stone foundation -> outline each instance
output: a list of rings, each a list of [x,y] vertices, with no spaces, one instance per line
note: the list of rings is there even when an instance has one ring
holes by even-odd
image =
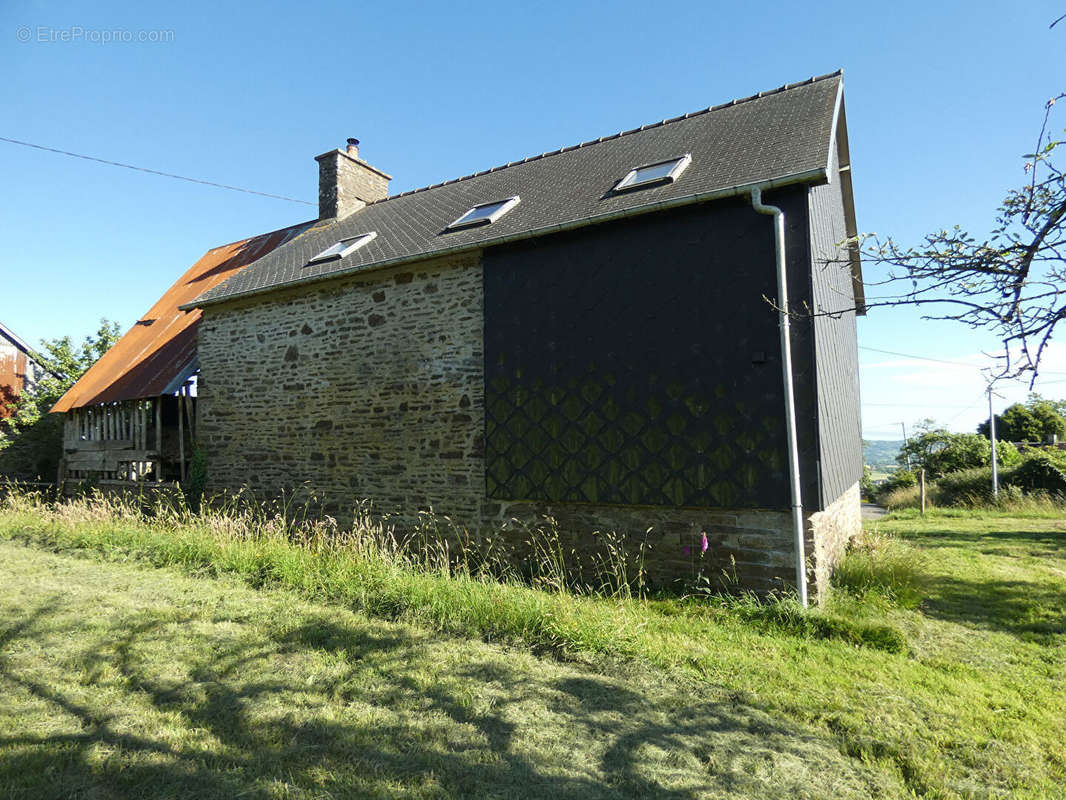
[[[616,533],[629,554],[634,557],[645,542],[644,563],[649,583],[656,587],[690,590],[696,583],[715,589],[734,590],[749,589],[766,592],[795,585],[791,517],[789,512],[753,510],[710,510],[657,507],[601,506],[569,504],[546,504],[522,502],[485,503],[483,523],[492,530],[507,530],[514,519],[529,526],[549,516],[557,521],[562,541],[582,559],[588,561],[603,553],[604,544],[595,533]],[[703,534],[707,534],[707,549],[703,549]]]
[[[808,564],[813,563],[812,593],[816,592],[821,600],[827,595],[821,588],[829,586],[829,579],[833,568],[843,556],[849,544],[860,535],[862,526],[861,517],[861,494],[858,481],[824,510],[810,515],[808,523]]]

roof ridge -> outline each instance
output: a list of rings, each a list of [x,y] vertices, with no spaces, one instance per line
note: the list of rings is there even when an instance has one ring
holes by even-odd
[[[422,187],[412,189],[369,203],[368,206],[382,204],[391,200],[454,184],[495,172],[514,166],[539,160],[622,137],[717,111],[726,108],[748,103],[800,87],[843,75],[843,69],[838,69],[833,72],[811,77],[802,81],[785,84],[774,89],[762,91],[749,96],[710,106],[709,107],[615,133],[528,157],[455,178]]]
[[[0,321],[0,333],[11,340],[14,344],[28,354],[38,359],[42,358],[37,351],[10,328]]]
[[[243,244],[259,238],[270,236],[284,231],[314,224],[318,218],[308,221],[286,226],[270,231],[245,237],[237,240],[212,247],[205,251],[204,256],[218,250],[225,248]]]

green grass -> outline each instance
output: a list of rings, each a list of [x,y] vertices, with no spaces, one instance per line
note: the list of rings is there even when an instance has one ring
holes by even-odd
[[[0,734],[0,788],[22,785],[24,796],[69,796],[70,774],[103,796],[223,796],[240,784],[256,796],[402,796],[927,797],[1057,798],[1066,795],[1064,680],[1066,675],[1066,524],[1063,520],[943,515],[922,520],[891,516],[877,524],[872,547],[849,556],[835,597],[821,613],[802,613],[786,601],[608,598],[543,591],[433,564],[419,566],[352,537],[338,547],[208,521],[144,520],[98,506],[63,506],[55,512],[24,501],[0,509],[0,539],[34,548],[4,547],[0,587],[7,638],[0,677],[10,685],[48,673],[58,701],[3,692],[0,730],[34,730],[35,740]],[[145,739],[203,737],[236,707],[255,722],[234,741],[219,736],[187,758],[125,749],[122,740],[68,744],[71,708],[107,708]],[[110,642],[137,628],[136,614],[155,607],[167,622],[147,628],[137,676],[123,679]],[[287,659],[333,664],[341,684],[299,682]],[[167,761],[150,792],[135,791],[123,782],[145,758]],[[399,639],[378,648],[328,644],[367,629]],[[433,698],[470,697],[478,713],[458,720]],[[239,699],[214,706],[204,682],[220,681]],[[331,734],[304,753],[302,731],[318,729],[326,717]],[[298,733],[272,740],[271,707]],[[419,708],[440,720],[428,745]],[[180,791],[182,771],[196,773],[202,790]],[[389,703],[361,694],[364,683],[391,693]],[[226,636],[217,629],[219,596],[227,599]],[[480,660],[509,666],[464,671],[459,665]],[[29,762],[68,764],[49,777]],[[98,668],[115,680],[98,687],[90,679]],[[409,640],[433,643],[432,654],[411,650]],[[112,581],[112,590],[85,584],[92,575]],[[55,570],[75,572],[38,591]],[[249,642],[247,652],[234,653],[230,639]],[[39,628],[22,626],[36,612]]]
[[[208,580],[128,563],[104,563],[29,549],[9,541],[0,543],[0,792],[3,798],[311,798],[437,797],[554,798],[757,798],[890,796],[899,787],[893,778],[841,753],[834,735],[777,716],[709,684],[677,680],[660,671],[618,666],[608,672],[469,639],[442,636],[422,627],[378,620],[331,605],[309,603],[289,591],[255,591],[230,577]]]
[[[924,598],[925,559],[921,551],[895,537],[867,532],[860,546],[854,546],[833,570],[832,585],[836,590],[850,594],[855,598],[886,609],[890,607],[916,608]]]

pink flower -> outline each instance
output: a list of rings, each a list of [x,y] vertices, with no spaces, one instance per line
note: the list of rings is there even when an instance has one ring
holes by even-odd
[[[708,550],[709,546],[708,538],[705,532],[701,532],[701,553],[704,553]]]
[[[683,554],[687,557],[691,556],[692,550],[690,546],[684,545],[682,549]]]

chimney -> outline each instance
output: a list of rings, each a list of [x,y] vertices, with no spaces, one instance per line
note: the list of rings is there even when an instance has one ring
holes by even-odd
[[[388,197],[388,186],[391,176],[372,166],[359,158],[358,151],[359,140],[349,137],[346,150],[336,149],[315,157],[319,164],[319,218],[323,220],[343,218],[361,209],[369,203]]]

